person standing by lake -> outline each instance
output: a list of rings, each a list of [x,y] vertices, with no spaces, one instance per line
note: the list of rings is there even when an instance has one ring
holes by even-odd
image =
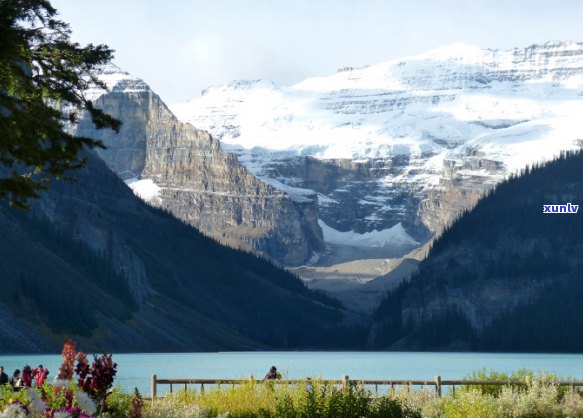
[[[29,365],[25,365],[22,371],[22,383],[24,387],[31,387],[32,385],[32,371],[30,366]]]
[[[20,390],[23,386],[22,380],[20,374],[20,370],[16,369],[14,372],[11,380],[10,383],[15,391],[16,391]]]
[[[37,368],[33,369],[32,374],[33,377],[36,382],[36,386],[38,387],[42,387],[44,383],[48,376],[49,372],[47,368],[45,368],[42,364],[37,367]]]
[[[281,375],[277,370],[275,366],[272,366],[267,374],[265,375],[264,380],[280,380],[282,376]]]
[[[1,386],[8,383],[9,381],[7,374],[4,371],[4,367],[2,366],[0,366],[0,386]]]

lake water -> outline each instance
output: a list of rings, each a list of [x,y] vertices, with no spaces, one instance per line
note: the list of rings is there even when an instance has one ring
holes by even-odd
[[[309,376],[327,379],[339,379],[344,375],[349,375],[351,379],[415,379],[432,380],[438,374],[444,379],[460,379],[477,370],[483,369],[510,372],[525,368],[535,372],[554,373],[565,378],[583,379],[583,355],[573,354],[517,354],[495,353],[438,353],[416,352],[222,352],[218,353],[144,354],[114,354],[113,359],[118,365],[117,383],[128,393],[136,386],[144,396],[149,396],[151,375],[156,374],[159,379],[170,378],[245,378],[251,375],[261,379],[271,366],[275,365],[285,378],[301,378]],[[49,368],[52,379],[57,373],[62,360],[59,355],[12,355],[0,357],[0,364],[10,376],[15,368],[21,369],[26,364],[35,367],[41,364]],[[167,390],[167,384],[158,388],[159,395]]]

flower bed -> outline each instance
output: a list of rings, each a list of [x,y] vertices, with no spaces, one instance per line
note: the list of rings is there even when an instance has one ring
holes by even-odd
[[[110,418],[142,418],[141,410],[143,402],[137,392],[131,396],[112,388],[117,369],[117,364],[113,362],[111,355],[94,356],[94,361],[90,364],[85,354],[77,351],[73,341],[67,341],[64,345],[62,353],[63,363],[54,384],[46,383],[42,386],[19,388],[15,388],[8,384],[2,386],[0,390],[0,418],[42,417],[51,418],[89,418],[93,417]]]

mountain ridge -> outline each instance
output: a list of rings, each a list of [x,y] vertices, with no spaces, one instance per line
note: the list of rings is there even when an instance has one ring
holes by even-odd
[[[583,43],[554,41],[539,45],[500,51],[456,44],[417,55],[356,69],[347,69],[328,76],[311,78],[282,88],[264,80],[236,81],[207,89],[203,97],[169,106],[179,118],[209,132],[256,176],[279,190],[317,201],[320,222],[340,233],[354,232],[363,235],[375,231],[387,231],[400,223],[411,238],[423,245],[466,210],[472,207],[490,188],[527,165],[551,159],[562,151],[583,147],[583,129],[578,121],[583,109]],[[325,250],[315,251],[319,258],[315,266],[328,266],[360,259],[399,258],[415,248],[388,242],[381,252],[372,246],[365,250],[348,245],[340,246],[324,237]]]
[[[461,178],[472,177],[493,184],[529,163],[539,161],[549,149],[555,153],[578,146],[573,143],[579,136],[578,129],[560,144],[550,145],[533,156],[527,154],[517,161],[504,157],[504,153],[513,152],[512,144],[504,144],[499,132],[516,140],[523,134],[541,130],[535,122],[528,125],[528,112],[537,117],[545,108],[545,104],[532,103],[533,110],[519,108],[532,95],[549,96],[554,86],[544,84],[553,78],[567,102],[580,96],[582,83],[578,75],[583,69],[583,44],[549,42],[543,45],[505,51],[470,49],[483,52],[477,60],[471,60],[463,51],[450,55],[458,46],[440,48],[437,60],[435,51],[324,77],[310,78],[290,87],[280,88],[264,81],[236,82],[211,89],[204,97],[170,107],[178,117],[210,132],[228,149],[238,154],[240,161],[258,176],[278,187],[277,180],[291,187],[305,188],[306,178],[295,179],[281,172],[280,166],[293,157],[309,156],[320,161],[351,160],[356,164],[374,159],[377,163],[376,170],[383,181],[395,183],[411,183],[425,189],[437,189],[454,174]],[[524,101],[503,97],[487,98],[482,91],[495,89],[499,83],[503,88],[499,94],[525,95]],[[415,97],[429,101],[428,113],[415,102],[406,101]],[[529,66],[533,61],[537,66],[528,74],[518,72],[519,66]],[[543,84],[530,86],[521,82],[531,75]],[[367,232],[380,226],[372,220],[359,229]],[[481,63],[482,69],[464,66],[463,59]],[[311,86],[323,95],[308,95]],[[371,124],[390,119],[378,129]],[[450,91],[461,90],[458,98],[451,96]],[[391,170],[395,163],[405,165],[401,169]],[[423,120],[417,124],[407,113]],[[471,106],[468,113],[463,112],[460,106]],[[393,178],[384,180],[383,170]],[[327,225],[339,225],[324,218]],[[316,191],[332,199],[330,193]],[[270,140],[277,132],[278,142]],[[413,161],[400,162],[405,156]],[[568,112],[570,118],[578,108]],[[427,115],[433,111],[434,121]],[[516,132],[518,124],[525,126]],[[241,85],[255,87],[240,89]],[[469,91],[462,90],[469,84]]]
[[[222,150],[219,142],[207,133],[190,125],[179,122],[160,98],[143,81],[124,72],[112,64],[102,69],[98,77],[107,84],[109,91],[97,90],[90,92],[96,106],[124,122],[119,134],[94,129],[88,117],[82,118],[74,129],[77,134],[99,138],[108,148],[97,152],[112,170],[150,201],[154,205],[169,210],[177,217],[201,230],[219,241],[232,247],[255,251],[281,264],[298,265],[309,259],[314,251],[322,247],[322,233],[317,223],[317,207],[310,198],[300,201],[252,176],[233,155]]]

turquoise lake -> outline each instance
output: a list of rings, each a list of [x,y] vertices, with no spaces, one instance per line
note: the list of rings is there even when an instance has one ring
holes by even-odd
[[[136,386],[144,396],[149,396],[151,375],[155,374],[160,378],[245,378],[251,375],[261,379],[271,366],[275,365],[285,378],[321,377],[327,379],[339,379],[344,375],[349,375],[351,379],[423,379],[432,380],[438,374],[444,379],[457,379],[465,377],[473,371],[483,369],[509,372],[524,368],[537,372],[554,373],[565,378],[583,379],[583,354],[533,354],[392,352],[220,352],[216,353],[144,354],[114,354],[113,359],[118,365],[117,383],[126,391],[132,391]],[[0,357],[0,364],[10,376],[15,368],[21,369],[26,364],[35,367],[41,364],[49,368],[51,380],[57,374],[61,361],[60,355],[11,355]],[[158,386],[159,395],[168,390],[167,386]]]

